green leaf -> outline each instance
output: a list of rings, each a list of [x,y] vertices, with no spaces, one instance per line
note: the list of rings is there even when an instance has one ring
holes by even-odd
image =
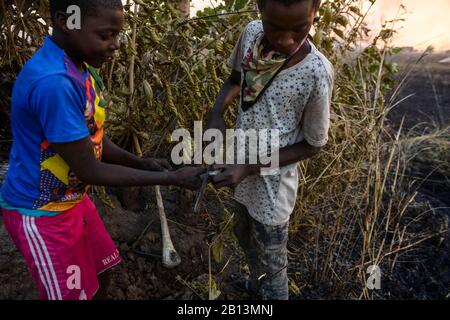
[[[336,20],[337,23],[342,26],[345,27],[347,26],[349,22],[347,18],[343,15],[339,15],[337,19]]]
[[[335,28],[333,28],[334,33],[342,39],[346,38],[345,37],[344,33],[341,29]]]
[[[215,300],[219,298],[221,293],[221,292],[217,287],[217,285],[214,279],[211,279],[211,287],[209,291],[209,300]]]
[[[359,7],[354,6],[350,6],[349,9],[352,12],[358,15],[359,16],[361,16],[361,11]]]
[[[213,256],[216,262],[219,263],[222,261],[224,245],[222,241],[221,240],[217,240],[212,246],[212,250]]]
[[[299,288],[293,279],[289,278],[289,292],[293,294],[292,295],[296,296],[300,295],[301,292]]]
[[[143,81],[143,85],[144,93],[145,93],[147,102],[150,108],[152,106],[153,102],[154,95],[153,92],[151,85],[149,84],[147,80],[144,79]]]

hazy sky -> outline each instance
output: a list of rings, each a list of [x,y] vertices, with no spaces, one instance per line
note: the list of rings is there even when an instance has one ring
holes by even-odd
[[[450,0],[377,0],[377,4],[372,13],[371,17],[369,18],[371,23],[374,28],[380,27],[383,20],[394,18],[398,12],[399,5],[404,4],[407,8],[407,12],[403,17],[407,21],[398,25],[399,31],[399,35],[396,40],[395,44],[399,46],[411,46],[422,49],[432,44],[438,50],[450,50]],[[200,9],[211,5],[211,3],[216,4],[221,1],[213,0],[192,0],[194,8],[193,13],[196,9]]]
[[[398,11],[398,7],[402,2],[407,8],[407,12],[403,17],[407,20],[401,26],[400,34],[396,42],[397,45],[406,46],[412,46],[422,48],[432,44],[436,49],[446,50],[450,49],[450,0],[377,0],[380,2],[377,9],[382,18],[389,19],[393,18]]]
[[[200,10],[206,7],[211,6],[211,4],[216,5],[216,4],[222,2],[219,0],[191,0],[191,2],[194,8],[193,12],[194,14],[196,10]]]

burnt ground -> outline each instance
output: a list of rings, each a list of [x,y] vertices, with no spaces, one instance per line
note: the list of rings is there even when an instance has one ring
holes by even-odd
[[[438,62],[450,57],[450,52],[426,54],[423,58],[420,52],[407,52],[394,57],[393,61],[399,64],[399,72],[396,80],[400,82],[409,73],[395,101],[402,101],[389,113],[387,122],[392,131],[397,131],[403,120],[402,134],[406,136],[426,134],[449,127],[450,123],[450,61],[444,64]],[[430,201],[450,208],[449,187],[449,177],[440,172],[431,174],[423,184],[421,191],[424,198],[432,198]],[[424,174],[428,174],[430,172],[411,172],[411,175],[421,178],[425,178]]]
[[[450,124],[450,62],[445,64],[438,62],[444,59],[450,57],[450,53],[440,53],[428,54],[422,57],[422,53],[416,52],[405,52],[405,53],[392,57],[392,61],[398,64],[400,70],[395,80],[400,81],[410,72],[401,88],[397,101],[407,98],[395,107],[390,113],[388,119],[389,124],[394,128],[398,128],[404,116],[404,129],[411,129],[416,125],[423,122],[437,124],[443,127]]]
[[[417,233],[430,228],[446,228],[446,232],[440,236],[422,243],[413,253],[405,255],[401,264],[394,270],[396,276],[387,282],[388,286],[385,291],[392,290],[397,293],[397,298],[408,299],[437,299],[450,298],[450,233],[448,229],[448,223],[450,216],[450,179],[449,172],[437,171],[432,172],[431,164],[425,159],[417,159],[411,167],[409,175],[418,179],[425,179],[418,191],[416,201],[419,206],[424,205],[432,209],[422,222],[415,224],[413,228]],[[394,130],[398,130],[403,119],[403,133],[417,135],[430,133],[437,129],[449,128],[450,122],[450,63],[443,64],[439,61],[450,57],[450,52],[428,54],[421,58],[422,53],[414,52],[406,52],[393,58],[394,62],[399,64],[399,72],[397,81],[401,81],[408,72],[410,73],[399,93],[397,101],[407,98],[393,109],[388,116],[388,124]],[[389,299],[389,294],[383,296]]]
[[[160,226],[153,187],[146,188],[106,189],[107,193],[115,208],[109,207],[96,196],[94,200],[109,232],[118,246],[122,256],[122,262],[113,271],[113,285],[109,293],[110,299],[208,299],[208,263],[211,258],[211,272],[214,276],[214,281],[221,290],[220,299],[238,299],[242,297],[228,287],[226,280],[230,272],[245,269],[242,255],[231,236],[225,233],[219,246],[222,260],[209,257],[211,243],[224,227],[224,205],[213,191],[209,192],[200,214],[194,215],[192,211],[194,197],[193,193],[175,188],[163,188],[162,192],[173,242],[182,259],[182,265],[170,270],[162,267]],[[440,236],[423,242],[410,253],[404,254],[390,275],[383,279],[383,290],[372,297],[380,299],[444,299],[450,292],[450,235],[448,231]],[[432,55],[412,73],[400,96],[405,97],[413,92],[414,96],[397,106],[390,115],[388,120],[395,131],[404,116],[405,126],[408,130],[419,122],[433,122],[443,126],[449,124],[450,114],[450,65],[441,65],[436,62],[443,58],[439,55]],[[0,299],[38,299],[36,287],[27,271],[22,257],[10,240],[0,218]],[[449,176],[438,176],[423,185],[417,197],[416,209],[420,211],[429,208],[450,208],[448,193]],[[303,273],[298,261],[294,257],[290,262],[290,277],[296,277],[299,273],[307,279],[300,281],[301,293],[293,298],[298,299],[325,299],[329,297],[329,292],[326,284],[313,285],[307,282],[310,276]],[[431,229],[437,232],[448,224],[449,209],[434,209],[420,222],[412,226],[417,233]],[[0,134],[0,182],[4,177],[10,141],[6,118],[2,116]],[[418,58],[418,54],[410,53],[397,58],[401,68]],[[302,243],[302,238],[294,237],[292,243]],[[344,299],[349,296],[339,295]]]

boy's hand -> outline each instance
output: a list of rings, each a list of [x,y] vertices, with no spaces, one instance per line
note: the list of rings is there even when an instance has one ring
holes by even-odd
[[[199,167],[187,166],[188,167],[183,167],[175,171],[170,172],[172,182],[171,184],[179,186],[185,188],[193,190],[199,189],[202,183],[201,175],[207,170],[203,167]]]
[[[212,177],[213,182],[215,187],[218,189],[225,187],[235,188],[243,180],[248,176],[257,172],[258,169],[256,165],[236,164],[231,165],[214,165],[212,170],[219,170],[222,172],[217,175]]]
[[[153,171],[164,171],[169,170],[169,171],[173,170],[173,169],[169,162],[165,159],[160,159],[148,158],[146,159],[142,159],[142,167],[144,170]]]

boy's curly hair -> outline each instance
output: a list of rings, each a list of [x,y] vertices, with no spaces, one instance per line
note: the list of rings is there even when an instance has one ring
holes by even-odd
[[[260,8],[263,8],[265,5],[267,1],[273,1],[281,3],[288,6],[289,5],[306,1],[312,1],[315,10],[318,10],[321,4],[321,1],[323,0],[257,0],[257,1],[260,6]]]
[[[82,16],[95,16],[99,9],[123,9],[122,0],[50,0],[50,12],[52,21],[54,20],[56,12],[60,11],[67,12],[67,8],[73,5],[79,6]]]

